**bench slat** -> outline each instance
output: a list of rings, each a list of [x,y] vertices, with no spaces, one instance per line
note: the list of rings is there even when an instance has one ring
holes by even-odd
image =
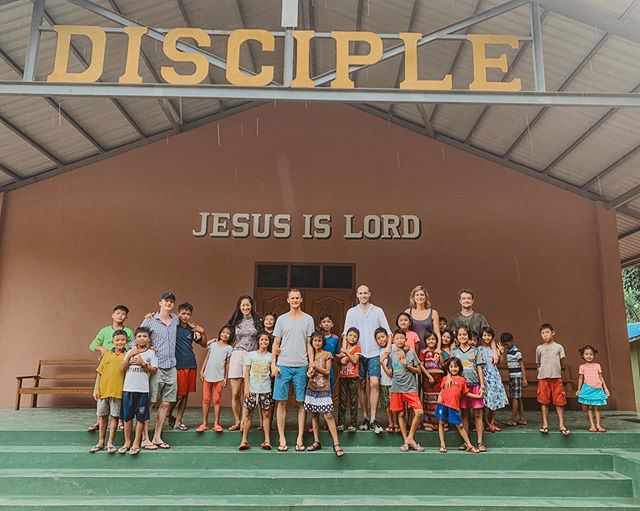
[[[85,394],[92,394],[94,389],[91,387],[24,387],[20,389],[20,394],[68,394],[72,393]]]
[[[95,379],[97,373],[93,372],[94,373],[76,373],[48,375],[43,375],[39,376],[39,380],[63,380],[70,379],[68,380],[79,379]]]
[[[43,360],[39,360],[40,366],[50,365],[59,366],[74,366],[85,365],[97,367],[98,363],[97,357],[96,359],[79,359],[73,360],[67,359],[68,360],[61,359]]]

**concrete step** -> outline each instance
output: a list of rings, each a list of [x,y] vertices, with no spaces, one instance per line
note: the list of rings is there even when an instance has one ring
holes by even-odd
[[[0,497],[0,510],[38,511],[62,510],[83,511],[94,511],[98,509],[113,509],[119,511],[153,510],[158,511],[232,511],[252,509],[287,511],[292,508],[309,510],[338,511],[350,510],[365,511],[385,510],[422,511],[426,508],[447,511],[492,511],[496,509],[503,511],[539,511],[570,510],[577,511],[583,509],[609,511],[629,511],[640,510],[640,504],[631,498],[606,497],[598,498],[537,498],[469,496],[462,497],[440,496],[359,496],[355,498],[350,494],[338,495],[318,495],[314,494],[301,496],[263,495],[220,496],[213,499],[209,496],[180,496],[178,500],[175,495],[121,496],[116,494],[108,497],[62,497],[45,495],[40,497]]]
[[[569,437],[565,437],[557,431],[552,431],[546,435],[541,434],[535,429],[514,429],[498,433],[485,433],[484,442],[488,447],[527,448],[604,448],[636,449],[640,444],[640,434],[627,431],[610,431],[606,433],[592,433],[585,431],[575,431]],[[35,424],[34,429],[18,431],[0,431],[0,446],[37,445],[45,446],[92,445],[97,441],[97,433],[89,433],[82,431],[58,430],[60,431],[40,430]],[[241,432],[215,433],[211,431],[199,434],[192,430],[186,432],[170,430],[163,433],[163,438],[173,446],[205,446],[209,445],[233,447],[239,444],[241,437]],[[384,433],[377,435],[370,431],[352,433],[346,432],[339,433],[342,446],[368,446],[372,447],[399,446],[402,442],[399,434]],[[425,447],[439,447],[438,433],[419,431],[415,439]],[[446,436],[447,445],[457,446],[461,441],[457,432],[448,432]],[[249,437],[251,444],[258,445],[263,440],[262,432],[251,431]],[[321,431],[321,443],[331,446],[332,442],[328,432]],[[295,444],[295,431],[287,431],[286,437],[290,446]],[[271,439],[275,445],[277,439],[277,432],[272,432]],[[311,443],[312,439],[311,434],[306,434],[305,443]],[[122,432],[117,435],[117,445],[122,443]],[[476,434],[471,432],[472,441],[476,442]]]
[[[398,495],[448,496],[458,494],[485,496],[558,497],[633,497],[632,478],[610,471],[549,471],[491,470],[468,471],[450,470],[334,470],[330,471],[277,469],[264,470],[244,469],[137,469],[128,464],[111,469],[70,469],[48,470],[22,469],[0,469],[0,495],[7,496],[36,495],[83,496],[137,495],[152,488],[161,488],[164,493],[179,496],[263,494],[268,495],[316,495],[320,489],[328,495],[388,495],[391,490]],[[408,462],[413,457],[431,457],[420,453],[406,454]]]
[[[493,448],[484,453],[476,455],[458,451],[454,446],[445,456],[432,447],[420,455],[400,452],[397,447],[345,447],[347,455],[340,459],[336,458],[330,444],[319,451],[299,453],[290,448],[289,452],[265,451],[254,445],[250,450],[241,452],[235,447],[199,446],[174,446],[170,450],[144,451],[138,456],[109,455],[104,451],[93,454],[88,453],[89,446],[0,446],[0,467],[7,469],[111,469],[121,466],[138,469],[177,469],[199,467],[205,469],[220,468],[221,464],[227,469],[272,469],[277,466],[284,466],[288,469],[315,470],[379,469],[383,467],[387,470],[422,469],[462,470],[473,471],[490,469],[529,470],[540,471],[561,469],[565,471],[613,471],[613,454],[593,449],[571,449]]]

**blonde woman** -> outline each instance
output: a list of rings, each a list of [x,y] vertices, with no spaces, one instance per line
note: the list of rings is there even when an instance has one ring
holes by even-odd
[[[428,332],[432,332],[436,335],[437,341],[437,350],[440,351],[441,339],[439,327],[439,312],[431,307],[429,295],[423,286],[419,285],[412,289],[409,300],[411,305],[405,312],[409,314],[412,320],[412,324],[411,329],[416,332],[419,338],[419,345],[416,350],[419,353],[426,348],[425,337]]]

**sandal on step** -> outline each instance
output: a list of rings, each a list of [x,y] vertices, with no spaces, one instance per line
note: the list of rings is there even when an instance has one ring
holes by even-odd
[[[513,427],[517,426],[518,424],[518,423],[512,420],[508,420],[506,421],[502,421],[502,424],[506,426]]]
[[[117,452],[117,448],[116,448],[113,446],[108,446],[106,449],[106,453],[112,455],[110,454],[115,454]]]
[[[588,430],[590,432],[597,432],[598,430],[594,427],[589,427]]]
[[[286,452],[288,449],[288,445],[286,444],[280,444],[277,449],[280,452]]]
[[[202,424],[198,426],[195,431],[199,433],[201,433],[208,430],[208,425],[204,424]]]
[[[147,450],[157,450],[158,448],[158,446],[150,443],[151,444],[147,444],[141,447],[144,449]]]
[[[344,456],[344,451],[341,446],[340,444],[335,444],[333,447],[334,452],[337,457],[339,458],[343,456]]]
[[[478,453],[480,452],[479,449],[478,449],[472,445],[470,445],[465,447],[465,451],[471,453]]]
[[[465,451],[467,450],[467,446],[464,442],[463,444],[461,444],[458,448],[459,451]]]
[[[417,452],[424,452],[425,450],[426,449],[419,444],[415,442],[413,444],[409,444],[410,451],[411,450],[413,450]]]
[[[409,452],[410,448],[408,444],[404,444],[400,446],[400,451],[403,452]]]
[[[482,443],[478,443],[478,452],[486,452],[487,450],[486,446]]]
[[[264,442],[259,446],[264,450],[271,450],[272,448],[271,444],[267,443],[269,442]]]
[[[387,426],[389,427],[385,428],[385,432],[389,433],[393,433],[394,432],[394,428],[391,426]]]
[[[547,427],[543,427],[539,428],[540,433],[544,434],[548,434],[549,432],[549,428]]]
[[[130,447],[123,446],[121,447],[116,451],[120,454],[125,454],[129,451]]]
[[[95,445],[88,451],[91,453],[96,453],[99,451],[103,450],[104,448],[103,446]]]
[[[596,428],[597,432],[605,432],[607,431],[606,428],[602,427],[598,427]]]
[[[566,428],[561,428],[560,431],[562,435],[566,437],[570,435],[572,431]]]
[[[446,446],[442,445],[441,447],[440,445],[439,452],[442,453],[447,453],[447,449]]]
[[[321,450],[322,448],[321,444],[318,442],[314,442],[314,443],[306,448],[307,451],[314,451]]]
[[[517,425],[522,426],[526,426],[528,424],[526,420],[518,420],[517,423]]]
[[[243,442],[239,445],[238,449],[242,451],[244,450],[248,450],[250,448],[250,444],[247,442]]]
[[[96,423],[87,428],[87,432],[94,432],[99,430],[99,425]]]
[[[302,444],[296,444],[295,449],[295,451],[300,452],[306,451],[305,450],[305,446]]]
[[[179,424],[177,424],[174,426],[173,427],[174,430],[187,431],[188,429],[189,428],[185,425],[181,423]]]
[[[234,424],[228,428],[228,431],[236,431],[240,429],[240,424]]]
[[[139,454],[139,453],[141,449],[138,447],[133,447],[129,450],[129,454],[131,455],[135,455]]]

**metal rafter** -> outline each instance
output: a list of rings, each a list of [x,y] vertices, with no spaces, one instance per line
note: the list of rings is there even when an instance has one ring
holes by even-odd
[[[143,138],[146,136],[126,110],[117,99],[113,98],[109,100],[126,120],[133,129],[137,132],[139,137]],[[76,45],[71,42],[70,45],[70,51],[74,56],[83,66],[88,67],[88,63],[82,54],[78,49]],[[92,136],[90,141],[99,152],[106,152],[105,148],[95,140]],[[44,17],[50,25],[56,25],[56,22],[46,9],[44,11]]]
[[[510,79],[514,72],[518,64],[523,57],[526,51],[533,42],[527,39],[522,45],[516,54],[508,70],[504,75],[501,81],[504,82]],[[469,143],[473,136],[488,114],[490,107],[489,105],[484,107],[482,111],[465,137],[465,143]],[[543,25],[549,11],[544,11],[541,16],[540,21],[541,25]]]
[[[607,42],[611,34],[605,33],[598,41],[581,61],[578,65],[561,85],[558,90],[563,91],[567,89],[573,81],[580,73],[584,68]],[[523,130],[504,154],[502,157],[509,158],[512,153],[525,138],[530,134],[532,130],[547,112],[548,108],[546,107],[539,111],[536,115],[528,124],[527,128]],[[638,5],[638,0],[633,0],[631,3],[619,17],[620,20],[624,20],[633,10]],[[553,166],[567,155],[563,151],[562,158],[555,160],[543,170],[545,174],[549,174]],[[576,146],[572,145],[571,150]]]
[[[511,0],[475,15],[445,26],[422,36],[417,45],[418,47],[443,37],[454,33],[513,10],[524,5],[528,4],[531,0]],[[384,51],[381,59],[378,63],[400,55],[404,52],[404,43],[400,43]],[[314,77],[314,82],[316,86],[325,84],[334,80],[336,76],[336,69]],[[350,71],[351,73],[359,71],[374,64],[351,66]],[[85,0],[68,0],[71,1],[87,1]]]
[[[180,11],[182,17],[188,27],[193,27],[190,17],[182,0],[176,0],[177,5]],[[211,84],[214,84],[215,82],[211,68],[209,68],[208,75],[208,79]],[[223,111],[225,107],[222,102],[223,101],[218,101],[219,109]]]
[[[16,126],[3,116],[0,115],[0,124],[4,125],[8,129],[20,138],[39,152],[48,159],[56,164],[56,166],[61,166],[65,164],[59,158],[54,155],[47,149],[33,139]]]
[[[455,56],[449,69],[448,74],[452,74],[457,66],[461,57],[464,47],[465,42],[461,41],[457,48]],[[477,0],[473,12],[473,16],[477,15],[480,11],[481,5],[483,0]],[[436,119],[436,115],[439,110],[440,105],[436,105],[433,110],[430,118],[430,122],[432,122]],[[465,30],[465,33],[468,33],[471,27],[470,27]]]
[[[32,82],[0,81],[0,95],[31,96],[140,97],[231,99],[241,99],[261,101],[301,101],[363,103],[432,103],[475,104],[480,105],[489,104],[523,106],[530,105],[545,105],[579,107],[625,107],[636,108],[640,107],[640,94],[593,93],[589,94],[566,92],[562,93],[552,92],[541,93],[531,92],[512,93],[508,92],[448,91],[418,91],[402,89],[364,89],[302,88],[213,85],[202,84],[188,87],[164,83],[130,84],[90,83],[71,84],[47,82]]]
[[[318,74],[317,56],[318,50],[318,42],[315,37],[311,42],[310,53],[311,51],[311,72],[313,76],[317,76]],[[316,20],[314,4],[314,0],[307,0],[307,6],[309,22],[309,29],[315,31],[316,31]]]
[[[0,164],[0,172],[6,175],[14,180],[14,182],[18,182],[25,178],[20,175],[14,170],[10,169],[4,165]]]
[[[639,226],[623,233],[618,236],[618,240],[620,241],[626,238],[634,235],[638,233],[640,233],[640,226]]]
[[[640,145],[638,145],[632,149],[612,163],[608,167],[601,171],[583,185],[580,187],[585,190],[590,188],[594,184],[601,179],[616,169],[630,158],[639,153],[640,151]]]
[[[633,256],[624,260],[621,261],[621,264],[622,268],[633,266],[640,264],[640,255],[638,256]]]
[[[174,131],[180,131],[180,127],[176,119],[180,119],[180,111],[172,100],[158,99],[158,103],[166,118]],[[140,51],[140,57],[148,71],[156,82],[160,83],[161,81],[156,71],[141,46]],[[122,12],[114,0],[109,0],[109,3],[113,11],[119,14],[122,14]],[[147,137],[143,133],[142,138]]]
[[[101,152],[104,152],[98,142],[69,114],[61,106],[58,102],[49,97],[43,97],[43,100],[60,116],[67,122],[82,136],[92,145]],[[22,68],[7,54],[2,50],[0,48],[0,59],[4,61],[18,76],[22,76],[23,72]]]
[[[49,169],[27,178],[21,178],[16,182],[0,187],[0,192],[6,192],[41,181],[114,156],[142,146],[147,144],[166,139],[168,137],[176,133],[171,130],[164,130],[141,140],[125,143],[118,147],[108,150],[107,152],[80,159],[67,164],[62,167]],[[263,102],[247,101],[248,102],[229,108],[222,112],[218,112],[214,114],[210,114],[184,124],[183,131],[194,129],[210,123],[216,122],[222,119],[250,109],[263,104]]]
[[[597,28],[612,35],[640,44],[640,25],[632,21],[628,21],[622,22],[618,17],[603,9],[587,5],[583,2],[574,0],[539,0],[540,5],[546,9],[578,22]]]
[[[356,12],[356,16],[355,31],[358,32],[362,30],[363,18],[364,0],[358,0]],[[360,42],[356,41],[354,48],[354,54],[359,56],[360,50]],[[358,88],[358,74],[354,73],[353,77],[354,87]]]
[[[637,185],[626,192],[620,195],[609,202],[608,206],[612,208],[617,209],[626,204],[630,202],[636,198],[640,196],[640,185]]]

